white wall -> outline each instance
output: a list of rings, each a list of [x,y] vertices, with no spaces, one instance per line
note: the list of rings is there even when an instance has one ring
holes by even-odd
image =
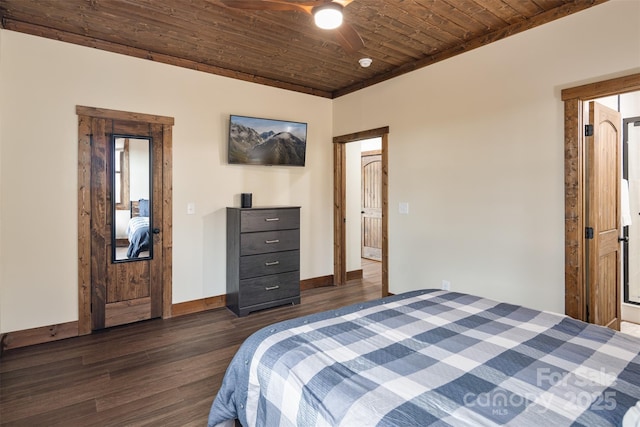
[[[149,199],[150,180],[149,157],[151,146],[148,139],[138,139],[132,138],[129,142],[129,167],[130,174],[129,181],[130,191],[129,196],[130,200]]]
[[[332,274],[332,200],[332,100],[259,85],[4,30],[0,30],[0,191],[0,291],[0,333],[77,320],[77,126],[76,105],[81,105],[175,117],[173,140],[173,303],[225,294],[226,206],[239,206],[240,192],[252,192],[254,205],[301,205],[301,279]],[[308,122],[306,167],[300,168],[226,165],[228,117],[233,114]],[[186,215],[188,202],[196,203],[196,215]]]
[[[375,138],[367,139],[360,141],[361,145],[361,151],[364,152],[366,151],[381,150],[382,137],[377,137]]]
[[[450,281],[452,289],[547,310],[564,312],[564,143],[562,89],[640,71],[640,1],[614,0],[335,100],[333,114],[334,134],[345,134],[389,125],[389,269],[390,292],[396,293],[419,288],[440,288],[443,279]],[[410,202],[410,214],[399,217],[398,201]]]

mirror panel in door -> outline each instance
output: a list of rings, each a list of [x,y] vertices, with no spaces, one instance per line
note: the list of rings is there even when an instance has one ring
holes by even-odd
[[[625,161],[627,162],[626,168],[629,191],[629,209],[630,223],[626,226],[625,235],[628,239],[628,243],[624,247],[628,250],[625,270],[626,276],[625,303],[640,304],[640,212],[640,117],[634,117],[624,120],[623,133],[623,147],[626,151]]]
[[[111,181],[113,190],[112,211],[112,262],[123,262],[152,259],[153,254],[152,236],[150,227],[152,212],[151,196],[152,192],[151,167],[152,158],[151,153],[151,138],[122,135],[113,135],[112,140],[113,165]]]

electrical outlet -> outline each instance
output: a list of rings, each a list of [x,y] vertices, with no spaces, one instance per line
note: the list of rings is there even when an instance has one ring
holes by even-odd
[[[451,283],[450,282],[446,280],[442,280],[442,282],[441,289],[444,290],[449,291]]]

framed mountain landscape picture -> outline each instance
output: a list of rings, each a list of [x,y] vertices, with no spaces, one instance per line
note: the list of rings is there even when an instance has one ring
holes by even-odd
[[[307,124],[298,122],[268,119],[235,115],[231,115],[229,123],[228,146],[228,164],[305,166],[307,130]]]

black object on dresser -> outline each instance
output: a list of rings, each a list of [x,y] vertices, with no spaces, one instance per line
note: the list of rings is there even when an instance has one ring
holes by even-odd
[[[227,292],[226,299],[227,307],[239,316],[244,316],[254,311],[286,304],[300,304],[300,294],[299,252],[300,246],[300,207],[272,207],[238,208],[227,207]]]

